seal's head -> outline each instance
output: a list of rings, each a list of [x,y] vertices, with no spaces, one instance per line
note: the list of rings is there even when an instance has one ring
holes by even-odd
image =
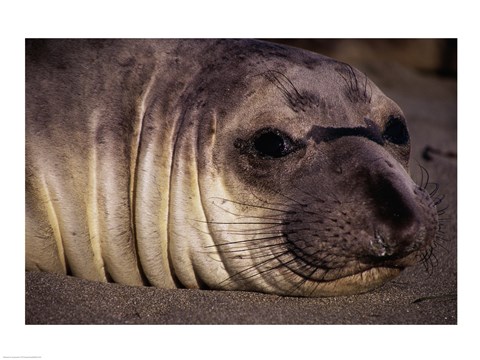
[[[206,221],[215,243],[209,250],[220,258],[230,277],[212,287],[254,290],[282,294],[306,296],[329,296],[364,292],[377,287],[399,274],[402,269],[417,262],[431,246],[438,226],[436,207],[426,191],[414,183],[408,173],[410,137],[402,110],[362,74],[348,65],[318,55],[272,46],[236,57],[242,78],[232,82],[232,75],[220,66],[214,68],[217,75],[208,77],[216,80],[200,86],[210,86],[209,93],[223,94],[204,102],[199,112],[203,119],[200,137],[209,139],[198,161],[202,196],[210,205],[205,207]],[[265,50],[269,55],[266,62]]]

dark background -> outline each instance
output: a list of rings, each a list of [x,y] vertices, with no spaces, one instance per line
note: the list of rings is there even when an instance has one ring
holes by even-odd
[[[452,39],[262,39],[269,41],[306,49],[352,64],[362,64],[368,70],[368,64],[386,63],[392,63],[409,68],[422,74],[429,75],[455,78],[457,74],[457,39]]]

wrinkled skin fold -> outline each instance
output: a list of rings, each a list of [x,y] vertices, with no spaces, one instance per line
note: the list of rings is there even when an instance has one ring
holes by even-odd
[[[242,40],[26,40],[26,269],[69,274],[87,279],[137,285],[254,291],[297,296],[325,296],[354,294],[377,288],[430,253],[438,229],[437,202],[410,178],[408,171],[410,140],[406,121],[400,108],[360,72],[346,64],[309,52],[265,42]]]

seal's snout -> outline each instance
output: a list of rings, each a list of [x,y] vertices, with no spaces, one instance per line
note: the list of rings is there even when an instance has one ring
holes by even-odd
[[[375,258],[382,259],[387,257],[391,259],[400,259],[429,245],[432,235],[427,230],[427,225],[430,221],[428,214],[427,198],[420,196],[415,190],[416,185],[400,172],[390,170],[386,171],[379,171],[368,176],[367,185],[367,191],[371,202],[371,211],[376,219],[373,225],[373,233],[369,245],[369,254]]]

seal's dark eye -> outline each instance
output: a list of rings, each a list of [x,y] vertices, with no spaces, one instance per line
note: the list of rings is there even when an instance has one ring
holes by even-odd
[[[385,129],[383,133],[383,138],[387,141],[399,145],[405,145],[409,143],[409,136],[407,128],[404,121],[400,117],[390,116],[385,126]]]
[[[297,147],[294,141],[286,134],[277,129],[267,128],[259,131],[254,135],[253,140],[253,148],[257,154],[263,157],[267,157],[278,158],[283,157],[294,151]]]
[[[247,154],[262,158],[269,159],[285,157],[291,153],[305,147],[307,145],[301,140],[294,140],[287,134],[275,128],[264,128],[259,130],[251,137],[247,140],[243,140],[239,138],[235,139],[234,146],[239,150],[241,154]]]
[[[254,140],[254,147],[257,152],[263,155],[274,157],[280,157],[285,156],[288,152],[288,141],[282,136],[274,132],[267,132],[260,135]]]

